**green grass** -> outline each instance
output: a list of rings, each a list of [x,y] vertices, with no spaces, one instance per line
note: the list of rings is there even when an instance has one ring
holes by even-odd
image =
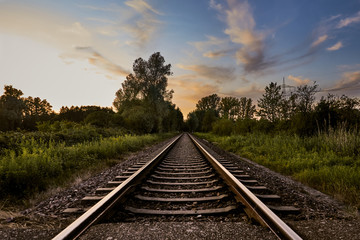
[[[285,134],[270,135],[258,133],[249,134],[245,136],[239,135],[223,136],[219,136],[212,134],[199,133],[198,136],[217,143],[221,148],[252,160],[273,170],[286,175],[290,175],[297,180],[317,189],[323,192],[331,195],[355,207],[360,208],[360,158],[359,154],[360,144],[360,137],[358,131],[346,131],[340,129],[336,131],[332,130],[327,133],[322,133],[313,137],[301,138],[296,136]]]
[[[65,142],[60,142],[26,139],[17,143],[17,150],[6,149],[0,157],[0,198],[7,198],[11,197],[26,198],[43,191],[47,189],[51,186],[59,186],[81,171],[103,165],[111,162],[125,153],[138,150],[148,145],[172,136],[172,134],[151,134],[138,136],[132,135],[127,135],[115,137],[101,138],[95,141],[79,143],[67,146]]]

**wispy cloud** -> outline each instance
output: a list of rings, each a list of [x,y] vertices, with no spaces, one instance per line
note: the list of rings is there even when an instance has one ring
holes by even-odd
[[[326,89],[324,90],[326,91],[349,91],[354,90],[358,91],[359,88],[360,90],[360,71],[355,71],[353,72],[347,72],[343,73],[342,78],[334,85],[336,86]]]
[[[189,42],[187,43],[193,46],[199,51],[203,51],[209,48],[218,47],[224,46],[228,41],[227,39],[222,39],[212,36],[206,36],[207,40],[205,41]]]
[[[320,36],[314,41],[313,42],[311,45],[311,47],[316,47],[320,45],[320,44],[324,42],[328,39],[328,35],[326,34],[321,36]]]
[[[88,5],[76,4],[76,6],[80,8],[87,9],[95,11],[113,12],[122,12],[122,8],[119,5],[115,4],[111,4],[111,6],[107,7],[101,7],[93,5]]]
[[[138,13],[138,15],[131,19],[130,23],[123,27],[124,30],[129,33],[133,36],[133,40],[126,42],[130,45],[136,45],[140,47],[145,47],[146,45],[153,36],[158,29],[163,23],[157,19],[157,15],[162,15],[162,13],[156,10],[149,4],[143,0],[131,0],[124,3],[130,7]]]
[[[198,76],[194,75],[180,75],[178,76],[170,77],[168,81],[169,88],[175,89],[175,92],[173,100],[177,103],[177,105],[181,107],[181,110],[185,117],[191,111],[195,109],[196,103],[203,97],[219,92],[219,86],[218,86],[204,82],[198,80]]]
[[[220,93],[221,95],[228,96],[232,96],[240,98],[242,97],[246,97],[251,98],[254,100],[259,98],[265,91],[264,92],[264,87],[256,83],[252,83],[252,84],[245,87],[242,87],[232,91],[225,91]]]
[[[347,65],[339,65],[337,68],[341,71],[357,71],[355,70],[360,69],[360,64],[351,64]]]
[[[163,14],[155,9],[149,4],[146,1],[142,0],[129,0],[131,1],[126,1],[125,4],[131,7],[137,11],[137,12],[141,13],[152,12],[158,15],[163,15]]]
[[[106,75],[107,77],[113,79],[112,75],[119,76],[125,76],[131,73],[120,66],[116,64],[115,64],[93,49],[94,48],[88,47],[76,47],[76,50],[85,55],[85,56],[88,60],[89,63],[95,66],[105,70],[110,73],[112,74],[110,75]]]
[[[309,78],[305,78],[301,76],[296,76],[298,77],[291,75],[290,74],[287,78],[290,80],[291,80],[295,83],[297,84],[295,85],[305,85],[311,82],[311,81]]]
[[[326,49],[329,51],[334,51],[338,50],[343,47],[343,45],[341,41],[338,42],[332,46]]]
[[[358,12],[354,15],[355,16],[345,18],[345,19],[340,20],[340,21],[337,25],[336,27],[339,28],[341,28],[349,26],[351,24],[355,23],[359,23],[360,21],[360,11]]]
[[[218,58],[228,55],[230,53],[232,53],[237,50],[235,49],[223,49],[225,50],[213,51],[209,51],[204,53],[203,55],[204,57],[213,58]]]
[[[264,40],[266,35],[263,32],[255,30],[255,22],[250,5],[247,1],[228,1],[227,9],[214,1],[210,1],[210,7],[217,10],[220,14],[224,15],[225,22],[227,26],[224,33],[228,35],[232,43],[238,44],[242,46],[237,51],[235,55],[238,63],[242,64],[246,73],[259,72],[273,65],[274,61],[267,60],[265,56],[265,45]]]
[[[224,8],[223,7],[220,3],[216,3],[215,0],[210,0],[209,4],[210,6],[210,8],[212,8],[218,11],[220,11]]]
[[[236,77],[234,73],[235,72],[235,68],[231,68],[215,66],[197,65],[186,65],[178,64],[177,66],[182,69],[189,70],[190,70],[196,73],[199,77],[207,79],[213,80],[217,83],[221,83],[228,82],[235,80]]]

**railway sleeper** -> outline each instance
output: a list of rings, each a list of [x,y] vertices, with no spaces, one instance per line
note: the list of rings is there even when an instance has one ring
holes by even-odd
[[[214,172],[210,169],[206,171],[194,172],[170,172],[158,171],[154,171],[154,173],[162,175],[196,175],[208,173]]]
[[[215,174],[211,174],[209,175],[193,177],[167,177],[155,175],[151,175],[152,178],[160,179],[171,180],[189,180],[204,179],[211,178],[215,176]]]
[[[237,206],[233,205],[232,205],[225,207],[221,208],[207,209],[203,209],[183,210],[164,210],[150,209],[146,209],[136,208],[128,206],[125,207],[125,210],[132,212],[132,213],[150,215],[202,215],[217,214],[221,214],[228,213],[232,211],[237,209]]]
[[[221,194],[223,195],[215,196],[204,197],[194,198],[170,198],[152,197],[140,195],[135,195],[135,198],[145,201],[164,202],[196,202],[211,201],[215,201],[223,199],[229,196],[228,194]]]
[[[190,193],[207,192],[216,191],[223,188],[225,186],[216,186],[208,188],[190,189],[162,189],[152,188],[145,186],[143,186],[142,189],[143,189],[150,192],[154,192],[171,193]]]
[[[167,171],[178,172],[185,171],[189,172],[196,171],[205,171],[209,169],[212,169],[207,166],[206,167],[198,168],[190,168],[192,169],[177,167],[171,167],[167,168],[159,167],[156,169],[163,171]]]
[[[300,214],[301,210],[300,208],[297,208],[293,206],[279,206],[267,205],[267,207],[271,209],[274,212],[278,214]]]
[[[107,183],[107,187],[114,187],[115,185],[115,187],[121,184],[123,181],[110,181]]]
[[[159,185],[170,185],[174,186],[185,185],[206,185],[215,183],[219,181],[218,179],[215,179],[210,181],[196,182],[160,182],[151,180],[147,180],[148,183]]]

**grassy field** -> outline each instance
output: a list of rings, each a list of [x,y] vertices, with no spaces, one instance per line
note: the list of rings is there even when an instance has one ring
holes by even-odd
[[[75,175],[82,171],[110,165],[114,163],[114,159],[119,157],[125,153],[139,150],[145,146],[170,137],[174,134],[151,134],[138,136],[130,135],[103,138],[101,137],[97,140],[77,143],[69,146],[64,142],[46,141],[41,138],[31,138],[23,137],[16,141],[16,146],[11,148],[2,149],[0,156],[0,199],[16,198],[25,199],[37,193],[44,191],[52,186],[60,186],[65,183]]]
[[[358,131],[346,131],[341,129],[336,131],[331,131],[312,137],[302,138],[285,134],[278,134],[273,136],[259,133],[255,133],[244,136],[239,135],[225,136],[219,136],[207,133],[199,133],[198,136],[217,143],[221,148],[252,160],[273,170],[283,174],[291,176],[295,179],[345,202],[360,209],[360,137]]]

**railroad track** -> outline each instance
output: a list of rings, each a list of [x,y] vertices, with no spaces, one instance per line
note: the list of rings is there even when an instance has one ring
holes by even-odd
[[[57,235],[54,239],[75,239],[97,222],[121,221],[138,216],[173,216],[199,216],[206,215],[213,216],[228,214],[233,214],[237,215],[245,213],[252,219],[267,227],[280,239],[302,239],[273,212],[288,213],[296,213],[299,209],[289,206],[282,206],[280,197],[271,193],[263,186],[253,179],[242,170],[225,159],[216,159],[206,151],[204,147],[192,136],[188,134],[181,134],[170,143],[152,160],[139,162],[108,183],[107,187],[97,189],[96,195],[84,197],[84,207],[93,205],[75,221]],[[79,209],[68,209],[67,212],[79,212]]]

